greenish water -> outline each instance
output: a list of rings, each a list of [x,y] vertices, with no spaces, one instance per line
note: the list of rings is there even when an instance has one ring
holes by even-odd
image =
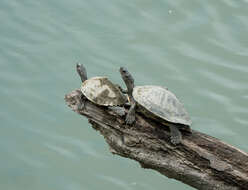
[[[14,0],[10,1],[2,0],[0,4],[0,98],[1,103],[0,112],[0,153],[1,157],[0,170],[0,190],[87,190],[110,189],[137,190],[192,189],[177,181],[166,178],[151,170],[144,170],[134,161],[111,155],[103,138],[91,128],[86,119],[74,113],[65,105],[63,95],[80,86],[80,80],[75,71],[75,64],[78,60],[87,67],[89,76],[106,75],[115,82],[123,85],[118,70],[120,66],[125,66],[133,73],[137,84],[153,84],[166,86],[176,94],[185,105],[193,121],[192,128],[216,137],[243,150],[248,152],[248,84],[248,37],[248,0],[221,0],[217,1],[175,0],[159,0],[155,1],[143,0],[123,1],[117,0],[87,1],[83,0],[61,1],[50,0],[36,1],[26,0],[20,1]]]

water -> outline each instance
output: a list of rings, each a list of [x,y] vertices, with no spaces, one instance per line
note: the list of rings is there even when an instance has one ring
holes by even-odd
[[[28,0],[18,1],[1,0],[0,5],[0,94],[1,98],[0,117],[1,122],[0,143],[0,188],[6,190],[83,190],[114,189],[133,190],[192,189],[177,181],[166,178],[151,170],[144,170],[134,161],[111,155],[103,138],[91,128],[86,119],[72,112],[65,104],[63,95],[80,86],[80,80],[75,71],[75,64],[78,60],[87,67],[89,76],[106,75],[112,80],[123,85],[117,69],[121,66],[125,66],[134,74],[136,84],[154,84],[166,86],[176,94],[185,105],[193,120],[192,128],[216,137],[243,150],[248,151],[247,140],[248,126],[248,62],[248,23],[248,0],[235,1],[231,0],[207,1],[159,0],[155,1],[141,0],[128,1],[112,0],[92,1],[78,0],[68,1],[64,0],[56,1],[52,0],[34,1]]]

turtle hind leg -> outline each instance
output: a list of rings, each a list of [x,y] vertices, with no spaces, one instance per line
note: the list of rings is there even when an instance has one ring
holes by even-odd
[[[121,117],[125,115],[125,108],[117,106],[109,106],[108,109],[109,109],[118,115],[121,116]]]
[[[182,137],[182,135],[177,126],[173,125],[174,124],[169,124],[171,137],[170,138],[172,144],[176,145],[180,143],[181,143]]]
[[[182,125],[184,124],[180,125],[180,129],[185,132],[187,132],[184,134],[192,134],[192,131],[189,125]]]

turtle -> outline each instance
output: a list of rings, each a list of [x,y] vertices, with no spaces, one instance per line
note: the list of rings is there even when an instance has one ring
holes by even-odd
[[[179,129],[187,131],[191,133],[191,127],[192,122],[186,110],[183,105],[172,92],[169,91],[167,87],[151,85],[139,86],[134,86],[134,80],[132,76],[125,67],[120,67],[120,72],[121,76],[125,83],[127,88],[127,92],[129,99],[131,105],[126,117],[126,123],[131,125],[135,120],[135,112],[136,110],[143,113],[143,115],[156,120],[162,122],[163,125],[169,126],[170,130],[170,140],[172,144],[176,145],[180,143],[182,139],[182,135]]]
[[[120,106],[122,106],[127,102],[127,98],[124,93],[125,91],[121,89],[120,85],[113,84],[107,77],[103,76],[91,77],[93,78],[88,79],[87,76],[86,68],[81,64],[77,63],[76,68],[77,72],[81,78],[82,84],[80,89],[83,95],[80,102],[78,104],[78,109],[84,109],[86,99],[94,103],[94,104],[107,107],[116,113],[121,116],[125,116],[125,108]]]

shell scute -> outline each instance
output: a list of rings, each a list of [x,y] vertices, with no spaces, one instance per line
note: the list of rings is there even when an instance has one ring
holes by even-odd
[[[82,93],[91,101],[99,105],[108,106],[115,106],[122,105],[126,102],[126,98],[118,88],[106,77],[93,77],[83,82],[81,89]]]

